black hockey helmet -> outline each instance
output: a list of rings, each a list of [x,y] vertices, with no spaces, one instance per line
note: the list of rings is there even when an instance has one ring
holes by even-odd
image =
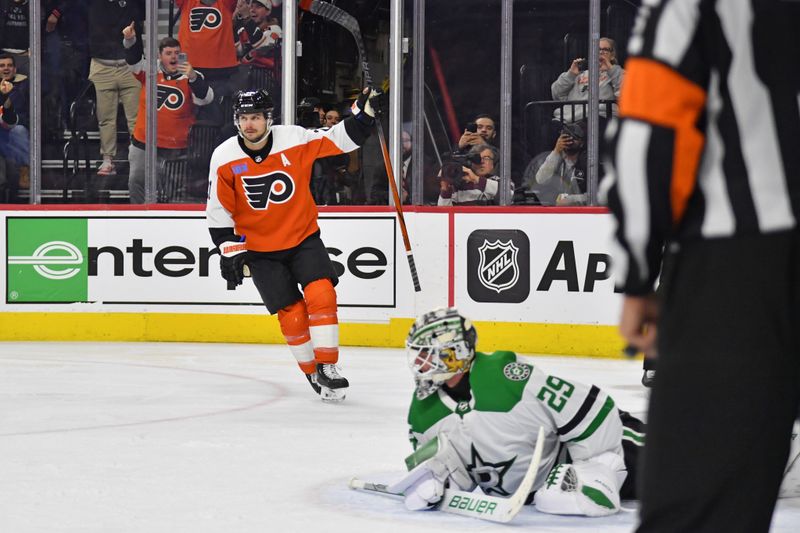
[[[255,113],[262,112],[265,116],[273,110],[273,103],[272,98],[266,90],[262,89],[255,89],[257,90],[239,91],[233,95],[233,106],[234,118],[240,114],[249,113]]]

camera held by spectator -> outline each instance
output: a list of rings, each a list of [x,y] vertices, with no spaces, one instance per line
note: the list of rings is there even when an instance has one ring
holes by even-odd
[[[453,154],[443,164],[441,171],[441,179],[452,185],[454,189],[459,190],[464,189],[467,183],[464,178],[465,174],[464,167],[470,168],[471,165],[478,165],[482,162],[480,153],[471,153],[465,154]]]
[[[314,97],[304,97],[297,106],[297,124],[306,128],[315,129],[320,127],[320,121],[318,109],[320,105],[319,99]]]

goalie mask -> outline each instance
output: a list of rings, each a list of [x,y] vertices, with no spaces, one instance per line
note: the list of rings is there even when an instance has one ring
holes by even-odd
[[[233,95],[233,121],[240,137],[244,138],[244,135],[239,125],[239,117],[241,114],[262,113],[267,121],[266,130],[263,136],[256,141],[250,141],[257,144],[265,140],[269,134],[273,121],[272,110],[273,112],[273,102],[271,97],[267,91],[263,89],[248,91],[240,91]]]
[[[419,399],[423,399],[433,393],[444,383],[456,375],[468,372],[474,359],[477,334],[470,320],[460,315],[455,308],[440,308],[429,312],[418,318],[412,327],[406,341],[408,361],[416,382],[416,394]]]

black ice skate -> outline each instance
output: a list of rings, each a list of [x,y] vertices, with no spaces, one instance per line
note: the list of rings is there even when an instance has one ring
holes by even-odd
[[[304,374],[315,393],[321,394],[321,388],[318,383],[317,377],[317,373],[315,372],[311,374]]]
[[[317,393],[324,402],[331,403],[338,403],[345,399],[346,391],[349,384],[346,379],[341,376],[334,365],[329,365],[317,364],[318,371],[311,374],[306,374],[306,377],[313,390]],[[331,370],[327,369],[323,370],[323,367],[330,367]],[[329,386],[324,383],[329,383],[336,386]]]
[[[340,389],[347,388],[349,384],[348,380],[339,374],[337,366],[333,364],[328,364],[318,363],[317,366],[318,381],[319,385],[331,389]]]

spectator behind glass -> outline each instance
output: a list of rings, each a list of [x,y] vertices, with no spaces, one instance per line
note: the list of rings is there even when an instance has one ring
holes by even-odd
[[[245,88],[246,80],[246,71],[239,68],[234,37],[234,13],[237,7],[237,0],[175,0],[181,11],[178,34],[178,39],[192,64],[203,72],[206,80],[214,90],[215,102],[203,108],[198,115],[198,119],[209,120],[219,125],[229,125],[229,100],[233,92]]]
[[[249,64],[254,67],[274,71],[276,66],[275,62],[276,46],[282,35],[282,31],[278,19],[272,15],[273,5],[272,0],[252,0],[249,4],[244,0],[238,0],[235,21],[235,32],[238,38],[236,42],[237,55],[243,64]]]
[[[341,115],[337,109],[331,109],[325,113],[325,120],[324,127],[329,128],[337,124],[341,121]]]
[[[318,205],[339,205],[352,204],[352,188],[355,183],[359,169],[357,148],[354,152],[317,159],[314,163],[311,184],[313,198]],[[319,129],[326,131],[341,121],[341,114],[337,109],[331,108],[325,114],[325,124]]]
[[[572,124],[565,124],[558,138],[552,151],[537,155],[529,166],[531,170],[530,174],[526,173],[524,186],[535,192],[542,205],[574,206],[587,204],[586,185],[586,161],[585,122]]]
[[[143,16],[138,2],[126,1],[92,0],[89,12],[89,43],[91,58],[89,79],[94,85],[96,93],[96,112],[100,137],[100,151],[103,160],[96,174],[102,176],[116,176],[116,167],[114,161],[117,151],[117,119],[119,102],[122,103],[127,121],[128,132],[132,136],[138,110],[140,85],[130,73],[125,60],[125,50],[119,37],[122,30],[133,21],[140,29]]]
[[[167,37],[159,42],[157,135],[158,161],[161,168],[167,160],[176,159],[186,153],[189,132],[195,121],[195,107],[206,105],[214,99],[213,91],[200,73],[194,70],[189,61],[180,61],[181,44],[173,38]],[[126,52],[126,60],[132,73],[141,85],[140,107],[129,153],[130,170],[129,187],[131,203],[143,203],[145,199],[144,189],[145,175],[146,91],[146,63],[142,56],[142,42],[137,37],[135,27],[133,23],[122,31]],[[158,181],[159,196],[166,201],[177,199],[164,196],[163,191],[175,189]],[[163,172],[158,177],[165,177]]]
[[[402,165],[394,170],[396,179],[399,173],[401,187],[399,192],[403,205],[412,203],[413,182],[411,173],[412,169],[412,136],[406,129],[401,132],[402,150]],[[389,205],[389,186],[385,168],[382,163],[375,171],[372,180],[369,203],[373,205]],[[434,178],[435,167],[426,161],[423,165],[423,176],[428,176],[432,178],[423,181],[423,205],[436,205],[439,193],[438,178]]]
[[[615,51],[615,44],[612,39],[603,37],[599,41],[599,100],[615,100],[619,97],[624,71],[617,63]],[[589,73],[586,69],[586,58],[575,58],[568,71],[562,73],[551,86],[551,92],[554,100],[567,101],[588,101],[588,95]],[[563,121],[568,123],[580,121],[584,118],[585,111],[583,105],[574,107],[564,105]],[[606,117],[606,106],[601,104],[599,112],[601,117]],[[561,110],[557,109],[554,114],[555,119],[563,120]],[[617,114],[617,107],[614,103],[612,110],[613,114]]]
[[[29,75],[29,9],[28,0],[0,0],[0,50],[14,57],[18,73],[26,76]]]
[[[440,180],[440,191],[438,201],[438,206],[465,205],[485,205],[494,203],[499,189],[500,183],[498,174],[500,157],[498,149],[493,146],[485,144],[478,144],[471,148],[467,155],[476,162],[469,161],[469,166],[461,166],[461,173],[451,179],[445,167],[439,174]]]
[[[476,116],[474,122],[467,127],[459,140],[458,146],[459,152],[467,152],[474,146],[481,144],[488,144],[494,146],[496,145],[497,123],[489,114],[481,114]]]
[[[0,115],[0,156],[4,159],[0,163],[0,203],[16,203],[19,188],[29,186],[28,178],[30,151],[28,128],[29,124],[29,89],[27,76],[17,73],[14,56],[3,52],[0,56],[0,103],[2,111]]]

